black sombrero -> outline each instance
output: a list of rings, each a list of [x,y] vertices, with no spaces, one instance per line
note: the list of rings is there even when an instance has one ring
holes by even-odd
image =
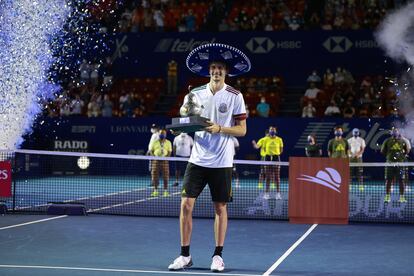
[[[186,64],[189,69],[193,72],[201,76],[205,76],[206,77],[210,76],[209,71],[209,66],[211,62],[216,61],[224,62],[228,67],[228,76],[235,76],[243,74],[247,72],[251,69],[251,64],[249,59],[243,52],[236,48],[225,44],[217,43],[208,43],[200,46],[191,51],[188,56],[186,60]]]

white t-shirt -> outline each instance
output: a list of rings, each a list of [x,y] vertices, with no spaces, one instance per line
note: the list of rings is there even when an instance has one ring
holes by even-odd
[[[181,133],[181,134],[175,137],[173,141],[173,146],[175,147],[176,153],[175,151],[176,156],[187,157],[189,157],[191,153],[191,149],[194,143],[192,137],[185,133]]]
[[[352,137],[348,139],[348,143],[350,148],[351,155],[353,156],[363,148],[365,148],[366,144],[364,139],[360,137]]]
[[[318,96],[317,95],[320,91],[320,89],[319,89],[315,87],[316,88],[309,88],[305,91],[305,95],[303,95],[310,99],[314,99]]]
[[[240,144],[239,146],[239,142],[237,138],[233,136],[231,136],[231,137],[233,141],[235,150],[234,155],[236,154],[236,149],[239,148]]]
[[[213,95],[208,84],[195,88],[192,92],[196,96],[196,101],[203,106],[201,116],[207,118],[211,121],[223,127],[229,127],[234,126],[236,120],[242,120],[246,119],[246,114],[245,103],[242,94],[237,90],[232,87],[225,84],[222,89]],[[205,131],[197,131],[194,136],[194,143],[189,162],[204,167],[217,168],[232,167],[234,155],[234,143],[230,135],[219,133],[212,134]],[[184,100],[184,105],[188,100],[187,95]]]

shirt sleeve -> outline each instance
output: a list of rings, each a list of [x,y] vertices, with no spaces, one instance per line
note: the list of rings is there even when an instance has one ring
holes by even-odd
[[[244,120],[247,118],[245,104],[244,99],[242,94],[241,93],[237,95],[234,106],[233,113],[233,118],[236,120]]]

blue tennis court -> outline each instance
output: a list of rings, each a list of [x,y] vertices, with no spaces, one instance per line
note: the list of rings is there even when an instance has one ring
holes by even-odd
[[[166,267],[179,253],[179,239],[178,218],[164,218],[92,215],[83,217],[65,216],[61,217],[14,215],[6,215],[0,219],[0,238],[1,242],[0,275],[164,275],[168,274],[189,275],[212,275],[209,269],[214,242],[211,219],[195,219],[191,251],[194,263],[193,267],[181,272],[169,272]],[[289,249],[310,229],[311,225],[290,224],[284,221],[270,221],[230,220],[227,238],[223,256],[226,263],[225,275],[262,275],[272,268],[270,275],[413,275],[412,265],[414,234],[411,226],[403,225],[368,224],[353,224],[345,226],[317,225],[301,243],[289,254]],[[6,227],[43,219],[52,219],[10,228]],[[277,267],[273,266],[279,261]]]
[[[49,158],[16,154],[16,168],[13,179],[13,196],[4,200],[10,212],[0,218],[0,275],[164,275],[168,274],[189,275],[216,275],[210,271],[211,256],[214,250],[213,217],[214,213],[208,188],[206,188],[196,202],[191,250],[194,266],[184,271],[171,272],[166,268],[179,255],[180,239],[178,218],[181,194],[181,185],[168,187],[169,196],[151,196],[152,189],[147,160],[129,156],[124,159],[91,157],[91,168],[86,172],[72,171],[73,156],[62,156]],[[407,202],[398,202],[398,191],[394,191],[388,204],[384,204],[383,168],[365,168],[366,180],[362,190],[357,182],[351,182],[349,198],[349,215],[350,225],[326,225],[292,224],[288,222],[288,193],[287,166],[281,166],[281,200],[276,199],[276,187],[270,187],[270,199],[265,199],[263,195],[265,188],[259,188],[258,183],[260,164],[238,164],[239,181],[233,183],[233,202],[228,205],[229,226],[223,254],[226,266],[224,275],[412,275],[411,261],[414,256],[414,233],[410,224],[413,220],[412,191],[406,193]],[[57,202],[84,204],[88,216],[46,216],[48,206]]]

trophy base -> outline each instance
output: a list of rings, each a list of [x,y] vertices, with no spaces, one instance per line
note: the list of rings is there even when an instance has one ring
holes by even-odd
[[[182,132],[186,133],[190,133],[202,130],[209,125],[206,121],[210,119],[199,116],[190,116],[188,117],[182,117],[172,118],[172,124],[166,125],[166,128],[170,130]]]

